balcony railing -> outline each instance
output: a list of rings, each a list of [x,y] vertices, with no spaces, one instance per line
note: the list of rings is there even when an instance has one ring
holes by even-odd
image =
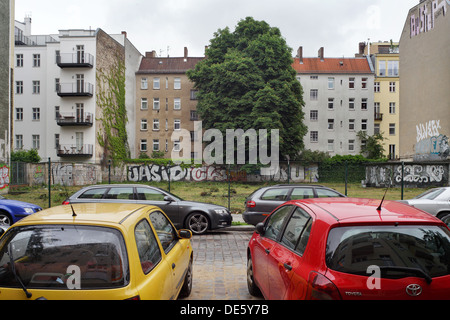
[[[56,119],[57,121],[57,125],[62,126],[92,126],[93,124],[93,114],[91,113],[83,113],[83,115],[79,115],[72,113],[66,113],[64,114],[59,114],[58,118]]]
[[[57,156],[60,157],[92,157],[93,153],[93,145],[89,144],[86,144],[82,145],[59,145],[59,146],[57,150]]]
[[[59,84],[57,92],[58,96],[63,97],[77,97],[82,96],[91,97],[93,96],[94,88],[93,84],[87,82],[77,83],[65,83]]]
[[[375,112],[374,115],[374,120],[381,121],[382,121],[383,117],[383,113],[379,113]]]
[[[57,61],[57,65],[62,68],[92,68],[94,65],[94,56],[90,54],[86,53],[61,53],[61,54],[57,56],[56,61]]]

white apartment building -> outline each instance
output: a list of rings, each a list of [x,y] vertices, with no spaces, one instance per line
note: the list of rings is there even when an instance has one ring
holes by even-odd
[[[44,162],[49,158],[53,161],[99,162],[106,161],[103,149],[97,141],[97,135],[102,125],[98,120],[99,108],[96,94],[98,69],[115,68],[110,53],[116,51],[120,53],[125,61],[126,75],[126,104],[130,126],[134,125],[134,105],[135,87],[134,74],[139,67],[141,55],[128,40],[124,31],[121,35],[109,35],[100,29],[94,30],[60,30],[58,34],[39,36],[31,35],[31,18],[26,18],[24,23],[16,21],[15,48],[14,56],[15,60],[13,125],[13,138],[14,150],[23,149],[37,149]],[[134,149],[134,136],[128,137],[130,149]]]
[[[304,58],[302,46],[294,59],[293,67],[297,72],[297,77],[303,88],[305,123],[308,128],[308,132],[304,139],[305,148],[314,151],[328,152],[332,156],[336,155],[359,154],[361,149],[361,142],[357,136],[358,131],[366,131],[369,136],[374,135],[374,116],[373,112],[374,100],[374,74],[367,58],[324,58],[324,48],[319,49],[318,58]]]

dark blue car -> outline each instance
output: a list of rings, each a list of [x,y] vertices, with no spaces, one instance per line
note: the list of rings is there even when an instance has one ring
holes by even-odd
[[[12,200],[7,199],[0,195],[0,225],[9,226],[13,224],[23,218],[29,215],[42,210],[42,208],[38,206],[33,204],[20,201]]]

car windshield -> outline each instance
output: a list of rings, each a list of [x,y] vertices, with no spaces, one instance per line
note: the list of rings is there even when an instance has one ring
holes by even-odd
[[[333,270],[351,274],[370,275],[369,266],[377,266],[390,272],[381,273],[381,277],[399,278],[411,276],[419,271],[427,276],[433,277],[442,276],[450,274],[450,230],[436,226],[353,226],[351,227],[338,227],[331,230],[327,241],[326,260],[327,266]],[[407,272],[408,269],[415,272]]]
[[[18,277],[26,288],[71,289],[70,285],[79,284],[78,289],[101,289],[122,287],[128,284],[129,278],[128,260],[123,237],[120,231],[111,228],[90,226],[72,225],[44,225],[40,226],[27,226],[11,228],[2,238],[0,245],[0,287],[19,287]],[[13,262],[14,268],[10,267]]]
[[[446,190],[442,188],[437,188],[439,189],[432,189],[425,192],[415,197],[415,199],[426,199],[433,200],[436,198]]]

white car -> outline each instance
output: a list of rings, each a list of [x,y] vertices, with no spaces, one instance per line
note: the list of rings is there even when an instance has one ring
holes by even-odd
[[[406,200],[399,200],[402,202],[427,212],[435,216],[440,219],[450,227],[450,187],[440,187],[436,188],[430,189],[412,199]]]

